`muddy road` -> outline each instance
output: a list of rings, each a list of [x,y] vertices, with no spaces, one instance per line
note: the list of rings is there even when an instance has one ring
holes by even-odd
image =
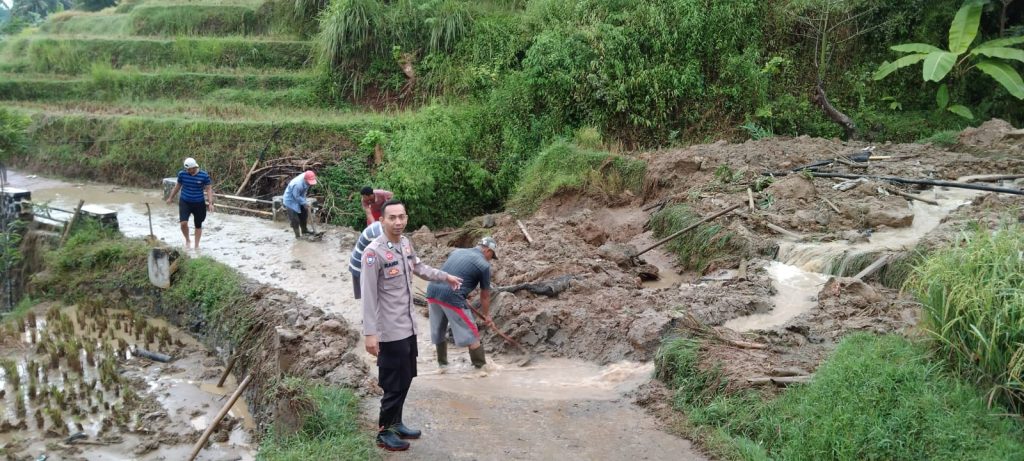
[[[586,361],[562,358],[538,358],[525,368],[516,366],[518,357],[488,354],[495,368],[484,376],[469,365],[466,349],[450,348],[450,372],[438,375],[428,335],[420,335],[419,377],[415,380],[406,407],[406,423],[424,429],[424,438],[413,442],[410,454],[417,459],[556,459],[561,458],[678,460],[703,458],[688,441],[663,432],[655,418],[633,404],[629,394],[651,379],[653,365],[622,360],[601,365]],[[71,210],[79,199],[117,211],[122,233],[139,239],[150,234],[145,203],[151,203],[153,233],[161,240],[194,256],[208,256],[232,267],[253,280],[293,292],[310,304],[340,315],[358,329],[361,319],[360,305],[353,299],[347,267],[348,253],[357,234],[353,230],[322,226],[326,233],[321,242],[296,241],[285,223],[214,212],[207,217],[200,250],[183,250],[184,241],[177,223],[177,207],[163,203],[159,191],[95,184],[73,184],[10,171],[11,186],[31,190],[33,201]],[[375,425],[379,398],[373,394],[366,399],[365,413],[368,429]],[[417,312],[422,331],[426,331],[426,317]],[[369,363],[373,361],[360,347],[361,356]]]

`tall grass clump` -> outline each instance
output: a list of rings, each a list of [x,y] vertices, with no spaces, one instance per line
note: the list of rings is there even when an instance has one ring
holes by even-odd
[[[238,5],[188,5],[144,5],[134,8],[130,14],[132,31],[136,35],[153,35],[160,36],[193,35],[213,36],[218,35],[257,35],[265,32],[267,24],[266,18],[260,18],[251,7]]]
[[[523,170],[519,185],[509,200],[508,206],[519,214],[529,214],[536,210],[543,201],[559,193],[574,193],[602,197],[616,196],[628,190],[636,194],[641,192],[646,165],[641,161],[602,151],[586,149],[560,141],[549,146],[532,159]]]
[[[932,253],[913,273],[908,286],[923,304],[923,326],[933,339],[935,346],[957,371],[985,389],[989,404],[1002,403],[1017,413],[1024,413],[1024,257],[1024,230],[1018,225],[1005,225],[993,231],[982,228],[967,232],[950,248]]]
[[[79,219],[65,245],[56,250],[45,255],[46,265],[50,270],[52,277],[48,282],[39,285],[40,290],[53,296],[61,297],[68,302],[74,302],[78,300],[92,289],[100,290],[141,289],[150,285],[145,270],[148,248],[144,242],[122,238],[118,232],[91,219]]]
[[[90,13],[78,11],[66,11],[48,16],[47,20],[39,27],[42,31],[51,34],[73,34],[96,35],[115,36],[126,35],[130,32],[128,15],[119,14],[99,13]]]
[[[669,250],[677,256],[679,264],[686,269],[703,272],[714,262],[724,259],[741,248],[735,240],[735,235],[725,230],[720,224],[703,224],[683,235],[674,239],[666,245]],[[686,205],[679,204],[670,206],[652,215],[650,222],[650,227],[653,231],[656,238],[662,238],[688,227],[699,221],[703,218]]]
[[[361,429],[359,420],[360,416],[359,399],[352,390],[290,379],[285,384],[293,388],[290,392],[298,394],[288,400],[311,402],[312,410],[299,415],[303,421],[301,428],[295,433],[290,435],[271,429],[260,445],[257,459],[269,461],[300,461],[316,459],[346,460],[361,461],[378,459],[379,455],[372,445],[372,436]]]
[[[667,340],[656,355],[656,375],[674,390],[674,407],[686,413],[689,423],[697,427],[695,434],[718,456],[728,459],[811,459],[820,460],[913,459],[928,460],[965,459],[987,460],[1020,459],[1024,448],[1020,424],[1006,417],[992,414],[974,387],[947,374],[923,346],[896,335],[881,336],[860,333],[844,338],[833,354],[817,371],[809,384],[790,387],[774,400],[751,391],[726,392],[727,380],[709,364],[704,364],[700,343],[690,339],[678,338]]]
[[[202,313],[200,320],[210,326],[211,330],[219,330],[225,332],[235,341],[242,341],[252,321],[246,314],[248,310],[246,303],[248,299],[242,288],[243,278],[233,269],[206,257],[185,260],[181,266],[182,270],[172,286],[166,293],[166,298],[173,305],[196,307],[200,309]]]

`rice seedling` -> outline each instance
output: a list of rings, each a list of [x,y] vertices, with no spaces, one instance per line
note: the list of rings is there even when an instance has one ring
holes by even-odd
[[[34,421],[35,419],[37,429],[39,430],[43,429],[45,423],[41,409],[37,409],[35,413],[34,414]]]
[[[922,325],[934,341],[935,346],[950,362],[958,372],[980,384],[986,390],[989,403],[1000,402],[1019,414],[1024,411],[1024,256],[1024,229],[1017,225],[1005,225],[994,231],[979,229],[965,233],[950,248],[932,253],[912,273],[907,285],[923,304]]]
[[[26,321],[29,327],[30,328],[35,329],[37,326],[37,321],[35,312],[31,311],[29,311],[26,315]]]
[[[16,392],[20,386],[20,376],[18,372],[17,364],[14,360],[8,359],[0,359],[0,367],[4,372],[4,376],[7,383],[10,384]]]
[[[15,410],[17,418],[24,418],[26,415],[26,404],[24,398],[20,393],[15,394]]]

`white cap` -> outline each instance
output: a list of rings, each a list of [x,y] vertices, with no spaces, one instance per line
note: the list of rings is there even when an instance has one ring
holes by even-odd
[[[198,164],[195,159],[190,157],[191,158],[186,158],[184,161],[184,168],[186,169],[193,168],[197,168]]]
[[[479,245],[491,249],[494,255],[494,259],[499,259],[496,252],[497,248],[497,244],[494,238],[490,236],[486,236],[481,239]]]

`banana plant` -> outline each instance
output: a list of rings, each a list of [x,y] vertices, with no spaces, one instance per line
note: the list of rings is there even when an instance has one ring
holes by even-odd
[[[1024,100],[1024,81],[1021,76],[1011,65],[1012,61],[1024,62],[1024,50],[1012,47],[1024,43],[1024,36],[1001,38],[984,42],[971,49],[971,45],[977,37],[983,8],[987,1],[981,0],[968,0],[957,12],[950,26],[948,51],[929,44],[911,43],[892,46],[891,50],[908,54],[892,62],[885,61],[873,75],[874,80],[880,80],[901,68],[910,66],[923,61],[922,76],[925,82],[942,82],[955,68],[959,74],[975,68],[988,75],[1001,85],[1014,97]],[[946,84],[941,84],[937,92],[936,100],[938,107],[971,120],[973,115],[967,107],[959,104],[949,104],[949,90]]]

